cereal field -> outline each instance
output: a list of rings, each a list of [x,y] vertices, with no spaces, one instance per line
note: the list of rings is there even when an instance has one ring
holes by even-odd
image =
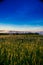
[[[0,65],[43,65],[43,35],[0,35]]]

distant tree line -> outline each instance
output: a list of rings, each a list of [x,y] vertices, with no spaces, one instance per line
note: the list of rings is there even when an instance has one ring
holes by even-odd
[[[0,35],[20,35],[18,34],[23,35],[39,35],[39,33],[33,33],[29,32],[31,33],[0,33]]]

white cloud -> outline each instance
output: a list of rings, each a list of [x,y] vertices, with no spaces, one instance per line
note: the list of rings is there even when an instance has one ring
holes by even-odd
[[[30,31],[34,32],[39,31],[43,31],[43,26],[35,25],[37,26],[29,25],[12,25],[6,24],[8,25],[2,24],[0,24],[0,30],[8,30],[21,31]]]

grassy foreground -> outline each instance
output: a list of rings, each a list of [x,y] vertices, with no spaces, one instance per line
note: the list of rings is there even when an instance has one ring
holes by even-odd
[[[43,65],[43,36],[39,35],[0,35],[0,65]]]

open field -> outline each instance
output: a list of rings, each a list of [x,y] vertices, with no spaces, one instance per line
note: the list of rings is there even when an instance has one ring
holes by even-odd
[[[43,35],[0,35],[0,65],[43,65]]]

